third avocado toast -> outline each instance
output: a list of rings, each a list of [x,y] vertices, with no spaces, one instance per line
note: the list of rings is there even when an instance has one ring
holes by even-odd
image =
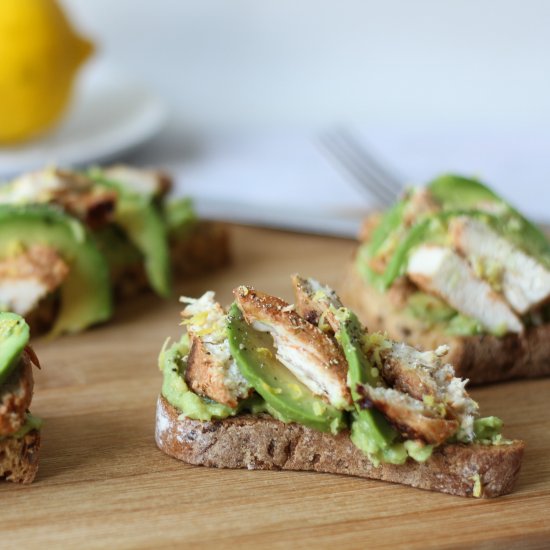
[[[497,417],[479,417],[478,407],[465,390],[466,381],[455,377],[452,366],[443,361],[448,350],[444,345],[434,351],[422,352],[377,333],[369,333],[352,311],[344,307],[334,292],[316,281],[296,275],[292,277],[297,303],[293,305],[244,285],[234,289],[235,303],[226,311],[216,302],[212,291],[198,299],[182,298],[186,305],[182,314],[187,330],[179,342],[163,347],[159,362],[163,375],[162,391],[158,401],[156,435],[157,443],[164,452],[187,462],[219,467],[312,470],[381,479],[463,496],[497,496],[511,491],[522,461],[523,442],[506,440],[501,433],[502,423]]]
[[[0,478],[21,483],[30,483],[34,480],[37,470],[40,445],[40,429],[42,421],[29,412],[34,389],[33,366],[39,366],[37,357],[28,344],[30,332],[28,326],[20,316],[10,312],[0,312]]]
[[[460,376],[469,378],[473,384],[550,374],[550,243],[546,235],[490,189],[479,181],[449,174],[436,179],[423,188],[412,189],[393,207],[381,216],[372,216],[366,220],[357,254],[347,276],[343,296],[370,328],[387,331],[389,335],[429,349],[447,342],[450,347],[450,358]]]
[[[23,175],[0,188],[0,307],[24,315],[36,331],[50,330],[52,334],[77,331],[111,318],[114,297],[127,298],[149,287],[164,298],[171,294],[173,276],[193,274],[213,269],[228,262],[227,234],[223,226],[199,221],[188,199],[168,199],[171,180],[163,172],[120,166],[83,172],[55,169],[48,169]]]

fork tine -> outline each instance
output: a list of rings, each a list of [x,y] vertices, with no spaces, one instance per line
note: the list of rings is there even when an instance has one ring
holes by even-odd
[[[339,131],[340,138],[347,143],[348,147],[354,150],[358,158],[362,159],[365,163],[365,167],[370,168],[384,186],[389,190],[397,197],[403,192],[404,187],[399,179],[381,163],[379,159],[375,158],[369,150],[350,130],[343,129]]]
[[[329,133],[321,136],[321,143],[325,151],[329,153],[333,161],[336,161],[337,166],[351,176],[351,180],[362,193],[367,193],[370,199],[375,198],[379,206],[385,207],[391,205],[395,199],[395,195],[388,190],[385,186],[380,184],[379,178],[375,175],[373,176],[372,171],[365,167],[361,158],[357,159],[357,153],[348,147],[348,145],[336,134]]]

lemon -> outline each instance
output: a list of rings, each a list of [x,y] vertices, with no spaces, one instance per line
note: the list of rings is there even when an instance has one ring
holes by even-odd
[[[68,104],[74,79],[79,68],[93,51],[93,44],[76,33],[56,0],[0,0],[0,144],[11,144],[29,139],[51,128],[60,118]]]

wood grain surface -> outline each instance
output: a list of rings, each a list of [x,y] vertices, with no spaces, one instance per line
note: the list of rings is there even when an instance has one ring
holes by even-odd
[[[439,547],[550,548],[550,379],[508,383],[472,391],[485,413],[503,417],[507,437],[524,439],[527,444],[524,465],[514,494],[490,501],[459,498],[375,481],[312,473],[219,470],[188,466],[161,453],[154,444],[154,411],[161,380],[157,367],[157,354],[166,337],[180,335],[177,299],[167,302],[148,296],[125,305],[118,317],[109,324],[80,335],[35,343],[43,368],[37,379],[32,411],[45,419],[40,469],[35,484],[25,487],[1,482],[0,548],[32,548],[243,547],[314,548],[435,548]],[[223,272],[193,280],[177,290],[193,297],[212,287],[224,303],[229,303],[232,287],[245,282],[288,299],[292,298],[288,275],[296,270],[336,286],[355,245],[350,241],[233,226],[234,265]]]

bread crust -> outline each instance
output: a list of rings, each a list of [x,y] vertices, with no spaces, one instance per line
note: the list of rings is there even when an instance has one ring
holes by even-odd
[[[376,468],[359,449],[353,445],[347,433],[333,435],[316,431],[295,423],[285,424],[267,415],[240,415],[222,420],[204,422],[181,417],[179,411],[159,395],[156,419],[156,441],[159,448],[168,455],[190,464],[222,468],[238,468],[276,470],[300,470],[349,475],[398,483],[424,489],[468,497],[477,496],[488,498],[510,493],[519,474],[525,443],[516,441],[509,445],[493,446],[453,444],[438,448],[424,464],[409,460],[403,465],[382,464]]]
[[[500,338],[489,334],[470,336],[449,336],[439,329],[424,326],[419,321],[403,313],[403,306],[393,302],[388,293],[382,294],[369,285],[360,274],[354,258],[348,269],[342,288],[341,296],[344,303],[356,312],[363,323],[367,325],[370,331],[385,331],[389,337],[418,347],[425,350],[434,349],[443,344],[449,345],[450,352],[446,359],[454,366],[456,376],[470,379],[470,385],[476,385],[520,378],[532,378],[550,375],[550,324],[529,328],[522,334],[508,334]]]
[[[27,484],[34,481],[38,468],[39,451],[41,440],[39,430],[32,430],[21,438],[8,437],[4,439],[0,439],[0,479],[4,479],[14,482]]]

